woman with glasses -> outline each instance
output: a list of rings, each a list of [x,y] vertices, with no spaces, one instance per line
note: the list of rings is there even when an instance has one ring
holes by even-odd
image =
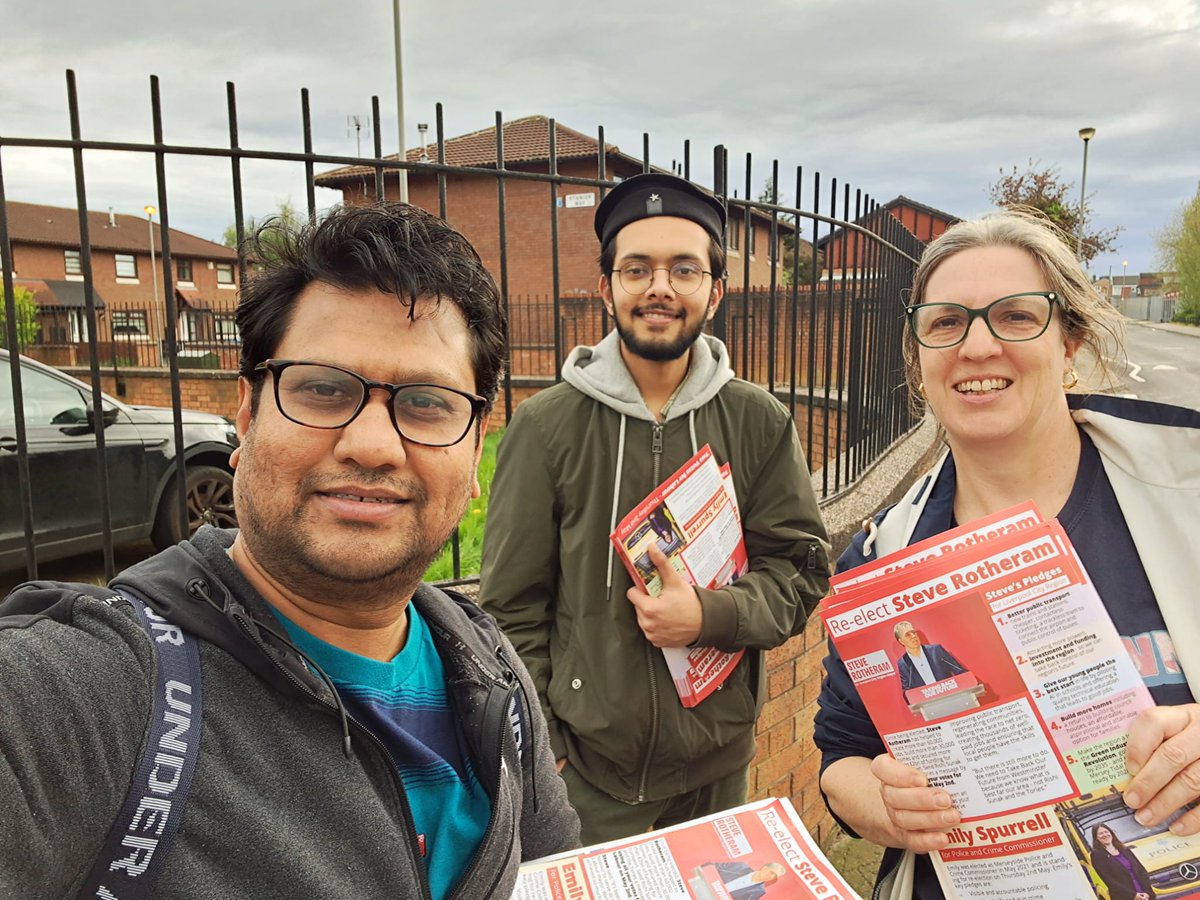
[[[932,470],[917,480],[903,499],[868,522],[839,561],[840,572],[962,524],[1029,500],[1063,525],[1127,646],[1156,648],[1139,660],[1139,668],[1159,707],[1138,719],[1131,732],[1126,762],[1134,774],[1123,796],[1144,825],[1154,826],[1197,797],[1200,776],[1200,652],[1200,623],[1192,607],[1200,572],[1193,541],[1200,526],[1200,412],[1084,392],[1081,369],[1103,384],[1104,360],[1121,347],[1122,319],[1096,291],[1062,235],[1032,215],[1005,212],[953,226],[927,248],[914,276],[904,341],[908,385],[937,419],[947,449]],[[829,807],[847,830],[886,847],[876,897],[943,898],[927,853],[948,846],[947,831],[961,822],[946,790],[928,786],[924,774],[889,757],[832,643],[813,736],[822,753],[821,785]],[[1190,812],[1171,827],[1180,835],[1200,832],[1200,812]]]

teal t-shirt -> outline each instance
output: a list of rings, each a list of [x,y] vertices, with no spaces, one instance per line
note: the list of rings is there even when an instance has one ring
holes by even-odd
[[[330,676],[351,716],[383,742],[402,781],[418,834],[422,839],[426,869],[433,898],[447,897],[471,862],[489,823],[491,808],[487,793],[476,777],[458,723],[446,693],[444,669],[426,623],[411,604],[407,608],[409,628],[405,646],[390,662],[381,662],[343,650],[309,634],[277,612],[291,640]]]

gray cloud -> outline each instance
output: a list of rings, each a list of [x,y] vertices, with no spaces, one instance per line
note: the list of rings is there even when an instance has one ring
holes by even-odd
[[[987,211],[987,186],[1002,169],[1034,159],[1057,167],[1076,184],[1083,156],[1078,127],[1094,126],[1088,173],[1091,217],[1101,227],[1126,226],[1117,255],[1096,262],[1098,272],[1129,258],[1131,269],[1153,268],[1153,234],[1197,187],[1200,128],[1187,85],[1200,83],[1200,4],[1194,0],[1010,0],[986,5],[945,0],[910,5],[873,0],[771,0],[731,5],[725,0],[618,0],[582,7],[536,0],[504,5],[474,0],[403,0],[407,143],[417,143],[416,122],[434,123],[434,103],[443,102],[447,136],[490,126],[497,108],[509,118],[542,113],[591,135],[600,123],[624,151],[640,156],[643,132],[650,132],[652,161],[669,166],[690,137],[694,177],[710,182],[714,144],[730,148],[733,183],[744,193],[744,154],[753,153],[752,188],[756,194],[777,158],[786,197],[793,195],[796,166],[804,166],[807,196],[814,170],[886,200],[901,193],[962,216]],[[380,97],[384,151],[397,147],[391,4],[212,0],[198,5],[128,0],[34,4],[0,0],[6,36],[5,78],[0,86],[0,135],[62,138],[68,134],[63,70],[77,71],[84,135],[93,139],[150,140],[149,75],[160,76],[167,142],[228,146],[225,82],[236,82],[241,145],[260,149],[300,151],[300,88],[309,88],[315,146],[321,153],[354,154],[346,116],[369,116],[371,95]],[[214,238],[233,217],[228,161],[171,159],[168,168],[172,224]],[[88,155],[88,202],[131,212],[156,199],[152,160],[130,154]],[[9,198],[73,204],[70,156],[7,148],[2,159]],[[260,216],[285,197],[304,204],[303,167],[285,164],[246,163],[246,212]],[[318,191],[320,206],[337,200],[332,192]]]

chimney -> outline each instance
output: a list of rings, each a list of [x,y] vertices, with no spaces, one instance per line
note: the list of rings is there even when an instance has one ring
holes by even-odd
[[[118,226],[117,225],[112,207],[108,207],[108,227],[114,228]]]

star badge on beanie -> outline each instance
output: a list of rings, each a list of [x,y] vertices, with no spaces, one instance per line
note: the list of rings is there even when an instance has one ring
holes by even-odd
[[[663,173],[646,173],[631,177],[617,184],[605,197],[597,209],[594,224],[596,234],[603,246],[618,232],[627,225],[645,218],[663,216],[682,218],[699,224],[714,240],[721,241],[726,220],[726,213],[723,205],[715,197],[683,178]]]

